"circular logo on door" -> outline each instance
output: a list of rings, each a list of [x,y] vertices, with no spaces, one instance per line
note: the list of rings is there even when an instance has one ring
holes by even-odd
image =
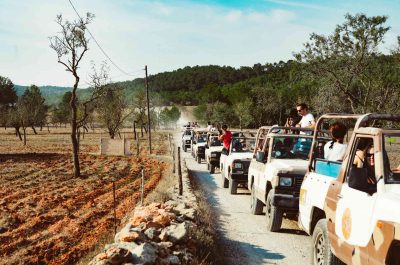
[[[346,240],[350,237],[352,225],[351,213],[349,208],[346,208],[343,214],[342,219],[342,231],[343,235]]]

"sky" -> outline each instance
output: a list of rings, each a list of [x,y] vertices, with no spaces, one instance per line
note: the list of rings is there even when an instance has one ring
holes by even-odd
[[[293,52],[298,52],[313,32],[326,35],[332,33],[336,25],[343,23],[345,14],[364,13],[369,16],[380,15],[389,15],[387,24],[392,29],[386,34],[385,43],[380,49],[386,53],[396,44],[396,36],[400,35],[400,0],[361,0],[357,1],[347,0],[303,0],[168,0],[71,0],[81,17],[89,11],[96,16],[88,28],[102,48],[124,73],[108,62],[112,81],[125,81],[144,76],[143,66],[147,65],[149,74],[175,70],[186,66],[207,65],[251,66],[257,63],[265,64],[293,59]],[[57,34],[61,30],[54,20],[59,13],[69,20],[78,19],[68,0],[0,0],[0,76],[7,77],[16,85],[38,85],[73,86],[74,79],[57,60],[56,54],[50,47],[49,37]],[[92,63],[99,67],[106,57],[95,44],[94,39],[89,41],[89,50],[84,57],[78,73],[81,78],[80,87],[87,87],[89,83]]]

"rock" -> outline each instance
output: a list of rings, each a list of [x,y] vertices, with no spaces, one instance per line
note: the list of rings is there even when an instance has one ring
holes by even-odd
[[[188,219],[193,220],[195,219],[195,215],[196,213],[195,209],[191,208],[187,209],[183,209],[185,210],[181,211],[181,214],[187,217]]]
[[[181,264],[179,259],[178,257],[174,255],[171,255],[167,257],[167,259],[169,263],[169,264],[176,265]]]
[[[156,244],[161,248],[165,248],[170,249],[173,245],[173,243],[168,241],[169,242],[161,242]]]
[[[124,263],[129,262],[132,260],[132,256],[131,252],[124,248],[114,246],[107,249],[106,253],[107,257],[107,260],[110,264],[117,265]]]
[[[8,230],[6,227],[0,226],[0,234],[7,232]]]
[[[181,223],[185,221],[185,216],[181,215],[179,216],[177,216],[176,219],[177,222]]]
[[[150,228],[146,230],[145,233],[145,234],[149,239],[154,241],[160,233],[161,232],[157,231],[158,230],[154,228]]]
[[[160,234],[159,236],[160,240],[164,242],[168,240],[168,234],[167,229],[163,229]]]
[[[105,253],[101,253],[97,255],[87,264],[90,265],[105,265],[109,264],[107,260],[107,254]]]
[[[114,239],[116,243],[121,242],[140,242],[145,240],[144,234],[140,232],[123,231],[123,230],[116,234]]]
[[[107,250],[113,247],[116,247],[123,248],[131,252],[132,253],[139,245],[133,242],[121,242],[117,243],[107,244],[104,249],[107,253]]]
[[[186,239],[188,236],[190,225],[190,223],[186,221],[185,222],[177,224],[174,224],[166,228],[166,232],[168,235],[168,240],[174,243],[180,242]]]
[[[175,219],[175,214],[173,213],[168,212],[163,209],[160,209],[157,216],[154,217],[153,220],[156,223],[158,223],[164,226],[168,226],[171,222],[171,221]]]
[[[145,243],[135,248],[132,253],[134,257],[134,263],[139,263],[144,265],[148,265],[152,264],[156,261],[157,257],[157,249],[154,247],[149,243]]]
[[[159,223],[153,222],[147,222],[145,226],[145,229],[153,228],[157,229],[165,227]]]
[[[171,247],[172,249],[173,243],[171,242],[161,242],[157,244],[158,246],[159,256],[163,258],[168,256],[171,252]]]

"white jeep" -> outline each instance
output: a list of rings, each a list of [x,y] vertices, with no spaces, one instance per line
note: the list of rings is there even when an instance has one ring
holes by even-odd
[[[230,194],[236,194],[238,185],[247,185],[247,178],[248,170],[255,146],[255,137],[245,136],[252,133],[247,133],[241,132],[239,135],[235,133],[231,140],[230,147],[227,153],[221,154],[220,165],[221,172],[222,182],[224,188],[229,188]]]
[[[201,159],[205,159],[205,149],[207,138],[207,130],[203,128],[204,129],[194,129],[193,132],[194,133],[192,141],[191,152],[192,155],[198,163],[201,163]]]
[[[218,139],[219,133],[218,131],[209,132],[207,135],[207,140],[205,152],[205,157],[207,165],[208,170],[212,175],[215,171],[215,167],[219,167],[219,163],[221,154],[223,147],[223,146],[222,142]]]
[[[261,214],[265,204],[266,208],[266,213],[267,229],[270,231],[278,231],[281,226],[284,214],[288,217],[296,216],[298,212],[298,204],[300,188],[304,176],[307,171],[308,163],[308,157],[312,141],[311,129],[273,126],[271,127],[261,127],[258,131],[256,145],[257,149],[254,152],[250,165],[248,176],[248,187],[251,192],[251,212],[254,214]]]
[[[188,128],[183,131],[182,138],[182,148],[185,153],[189,147],[190,148],[192,144],[193,133],[193,129],[192,128]]]
[[[312,235],[312,259],[311,264],[325,264],[329,265],[338,264],[400,264],[400,160],[400,132],[399,127],[400,115],[380,114],[350,115],[328,114],[322,116],[317,122],[313,141],[311,157],[309,163],[309,171],[306,175],[301,188],[299,222],[306,232]],[[318,136],[323,124],[328,119],[357,120],[345,154],[343,161],[330,161],[323,158],[319,153],[318,144],[326,142]]]

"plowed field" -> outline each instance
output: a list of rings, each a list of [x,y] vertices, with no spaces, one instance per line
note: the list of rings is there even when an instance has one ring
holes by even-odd
[[[72,176],[73,167],[70,152],[69,136],[67,130],[53,129],[51,133],[45,132],[28,136],[28,146],[23,147],[21,142],[13,135],[11,130],[1,132],[0,155],[0,264],[73,264],[95,247],[99,240],[114,229],[113,208],[113,177],[116,184],[117,220],[121,220],[126,214],[132,210],[140,198],[140,170],[142,166],[145,170],[145,190],[149,191],[157,184],[166,165],[142,152],[140,157],[127,157],[101,156],[91,153],[97,151],[100,134],[87,134],[81,143],[82,149],[80,156],[82,177],[77,179]],[[168,142],[165,135],[157,134],[154,141],[155,152],[163,155],[166,151]]]

